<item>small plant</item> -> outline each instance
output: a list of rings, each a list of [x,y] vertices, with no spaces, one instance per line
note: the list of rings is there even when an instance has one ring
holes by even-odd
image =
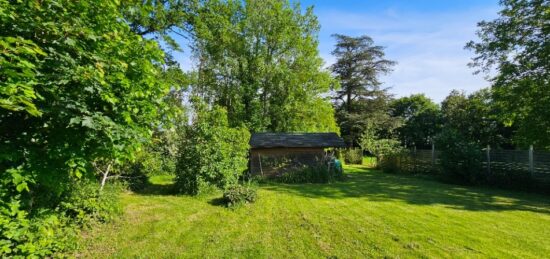
[[[362,150],[359,148],[355,149],[347,149],[345,152],[344,159],[345,157],[345,162],[348,164],[362,164],[363,157],[362,154]]]
[[[223,200],[224,204],[228,207],[233,207],[248,203],[252,203],[256,201],[257,197],[257,193],[255,188],[249,184],[246,185],[237,184],[227,187],[223,194]]]

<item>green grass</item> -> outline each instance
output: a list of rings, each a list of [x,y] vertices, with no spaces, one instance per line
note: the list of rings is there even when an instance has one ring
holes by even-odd
[[[292,258],[336,256],[340,258],[379,257],[497,257],[541,258],[550,255],[550,206],[548,197],[530,194],[493,189],[455,186],[407,176],[386,174],[359,166],[346,168],[346,181],[332,184],[274,184],[262,185],[259,190],[259,198],[256,203],[232,210],[216,205],[214,201],[220,194],[197,198],[170,195],[171,178],[155,177],[151,179],[152,184],[143,193],[127,193],[122,196],[126,214],[119,221],[101,226],[86,234],[83,239],[83,247],[76,255],[95,258],[116,257],[122,258],[135,257],[157,258],[162,257],[179,257],[198,258],[209,257]]]

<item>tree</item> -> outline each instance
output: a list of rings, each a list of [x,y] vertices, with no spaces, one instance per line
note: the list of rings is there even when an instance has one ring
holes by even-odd
[[[33,216],[47,215],[59,224],[52,225],[36,219],[31,220],[32,228],[48,233],[62,227],[56,216],[76,217],[64,208],[94,218],[98,213],[86,213],[97,210],[78,206],[105,206],[97,203],[73,203],[68,197],[82,183],[92,182],[95,193],[83,190],[78,199],[82,201],[99,193],[96,173],[101,173],[105,180],[112,171],[113,166],[133,159],[136,153],[151,137],[152,133],[170,113],[164,100],[176,80],[167,80],[166,56],[157,42],[134,32],[123,15],[119,1],[100,0],[96,1],[47,0],[42,1],[12,1],[0,0],[0,80],[0,220],[0,250],[19,255],[44,257],[65,246],[47,234],[38,239],[33,237],[34,233],[26,222]],[[95,164],[102,172],[94,171]]]
[[[247,168],[247,156],[248,154],[250,134],[246,128],[242,127],[234,128],[230,127],[225,109],[219,106],[215,106],[209,109],[206,104],[197,99],[193,99],[194,117],[193,124],[188,126],[186,130],[186,138],[182,140],[178,156],[176,167],[176,186],[179,192],[196,195],[206,191],[211,187],[224,188],[236,184],[239,178]]]
[[[230,125],[235,126],[243,124],[253,131],[337,131],[333,110],[329,101],[321,95],[328,92],[332,80],[329,73],[322,69],[323,60],[319,57],[317,34],[320,27],[311,7],[303,11],[298,4],[291,5],[288,1],[274,0],[255,1],[209,1],[201,4],[193,21],[193,46],[195,55],[198,61],[198,79],[192,90],[209,103],[219,105],[226,108]]]
[[[120,22],[122,18],[118,5],[110,1],[98,1],[94,3],[67,1],[18,2],[10,5],[1,0],[2,12],[0,29],[3,33],[1,46],[19,46],[26,54],[20,55],[32,61],[31,73],[24,73],[25,77],[14,76],[10,73],[4,75],[16,91],[8,91],[7,100],[23,100],[17,95],[24,92],[33,102],[26,100],[24,109],[3,106],[0,110],[0,157],[0,171],[18,168],[34,182],[28,187],[49,206],[62,196],[63,192],[70,188],[69,180],[84,177],[93,177],[92,162],[98,159],[107,159],[118,163],[132,158],[134,151],[151,136],[151,130],[158,125],[165,106],[162,101],[169,89],[169,84],[159,79],[164,55],[154,40],[148,40],[132,32],[127,24]],[[9,62],[18,62],[17,51],[2,57]]]
[[[403,125],[396,129],[399,137],[403,145],[408,146],[426,147],[430,146],[433,138],[439,131],[441,122],[440,110],[437,104],[423,94],[417,94],[407,97],[403,97],[393,101],[391,105],[392,116],[404,119],[403,120]]]
[[[504,125],[497,119],[498,113],[495,109],[489,89],[482,89],[467,96],[462,92],[454,90],[450,93],[442,103],[443,128],[451,128],[469,141],[476,144],[480,147],[491,145],[495,147],[501,146],[510,147],[511,143],[510,139],[513,129]]]
[[[395,128],[395,121],[389,116],[388,107],[391,98],[386,89],[380,89],[379,75],[389,73],[395,62],[384,58],[383,47],[375,45],[372,39],[368,36],[352,37],[343,35],[335,34],[336,42],[336,47],[332,53],[337,59],[336,63],[331,66],[332,71],[340,82],[341,89],[336,91],[335,96],[335,103],[337,115],[337,120],[343,137],[350,146],[359,144],[359,138],[368,124],[373,125],[379,125],[380,130]]]
[[[477,34],[480,40],[467,43],[466,48],[473,50],[476,54],[470,65],[477,68],[476,73],[485,72],[490,75],[490,71],[495,70],[496,75],[491,78],[495,104],[502,112],[498,118],[508,125],[514,125],[518,128],[515,138],[516,143],[525,146],[531,144],[543,148],[550,148],[550,93],[550,37],[550,27],[548,22],[550,18],[550,2],[543,0],[501,0],[503,8],[499,13],[499,17],[492,21],[483,21],[478,24],[479,30]]]

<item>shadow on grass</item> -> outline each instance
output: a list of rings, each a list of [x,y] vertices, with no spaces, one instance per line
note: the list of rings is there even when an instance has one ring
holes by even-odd
[[[135,193],[143,195],[176,195],[175,187],[173,179],[173,176],[167,175],[161,175],[159,176],[152,176],[147,182],[144,187],[134,191]]]
[[[222,198],[224,197],[216,197],[218,198],[214,198],[208,201],[209,204],[214,206],[227,207],[227,206],[224,199]]]
[[[492,211],[519,210],[550,214],[550,205],[548,196],[484,187],[474,187],[446,184],[432,180],[428,180],[413,176],[392,174],[388,174],[363,167],[356,166],[346,169],[346,181],[329,184],[304,184],[297,185],[291,184],[269,184],[263,188],[278,192],[290,193],[307,197],[316,198],[325,197],[337,199],[352,198],[354,197],[377,201],[402,200],[410,204],[423,205],[440,204],[451,208],[475,211]]]

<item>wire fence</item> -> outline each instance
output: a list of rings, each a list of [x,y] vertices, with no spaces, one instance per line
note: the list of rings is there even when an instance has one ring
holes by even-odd
[[[506,174],[510,173],[519,174],[524,174],[536,178],[550,179],[550,152],[546,151],[537,151],[532,148],[528,150],[509,150],[491,149],[489,146],[483,150],[481,160],[483,169],[488,175],[495,174]],[[429,172],[431,173],[440,171],[440,156],[441,152],[432,145],[432,149],[412,149],[406,154],[397,158],[397,162],[399,170],[407,172]]]

